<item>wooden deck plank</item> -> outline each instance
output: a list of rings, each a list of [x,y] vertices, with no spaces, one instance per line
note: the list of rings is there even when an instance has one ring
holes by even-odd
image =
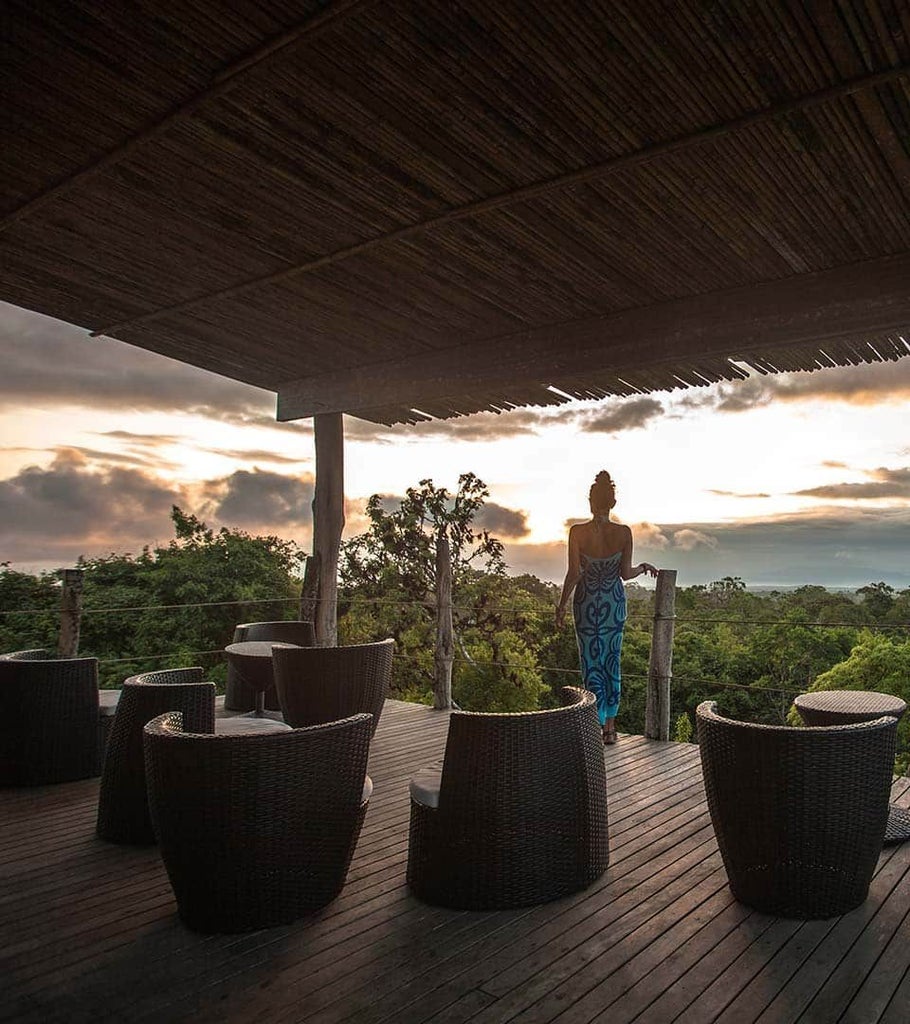
[[[705,805],[697,747],[626,737],[605,752],[610,800],[611,865],[587,891],[542,906],[488,913],[457,912],[421,904],[406,889],[409,777],[417,767],[440,759],[448,717],[431,709],[389,701],[374,740],[369,769],[376,788],[344,891],[328,908],[292,925],[234,936],[199,936],[182,927],[156,848],[113,847],[94,838],[97,779],[40,789],[0,791],[0,1020],[21,1022],[136,1021],[304,1021],[308,1024],[523,1024],[649,1021],[760,1021],[764,1024],[837,1020],[905,1024],[910,977],[910,842],[885,848],[867,902],[851,914],[825,922],[786,921],[757,913],[735,901],[728,888]],[[905,807],[910,801],[910,780],[898,780],[892,793]]]

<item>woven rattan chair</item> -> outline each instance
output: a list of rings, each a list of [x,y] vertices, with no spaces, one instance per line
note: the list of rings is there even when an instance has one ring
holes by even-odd
[[[738,900],[766,913],[805,919],[832,917],[846,912],[864,902],[885,835],[895,750],[896,718],[886,717],[859,724],[808,729],[750,724],[723,718],[711,701],[698,705],[696,717],[705,788],[713,825],[732,891]]]
[[[275,648],[272,654],[276,687],[285,721],[295,727],[319,724],[363,712],[373,715],[373,732],[377,727],[390,684],[394,640],[388,639],[377,643],[323,648]]]
[[[0,655],[0,786],[23,786],[59,783],[100,775],[104,752],[119,691],[98,689],[98,662],[95,658],[53,659],[42,648]]]
[[[188,732],[213,733],[215,723],[215,683],[203,681],[203,668],[194,667],[149,672],[131,677],[125,681],[111,733],[103,768],[98,806],[97,833],[99,837],[112,842],[136,844],[153,844],[155,839],[148,807],[143,744],[143,728],[148,721],[168,711],[181,711]]]
[[[207,932],[237,932],[289,922],[330,902],[341,891],[373,786],[365,774],[371,733],[368,714],[316,727],[275,733],[222,736],[185,733],[179,713],[159,716],[145,726],[144,736],[150,809],[161,852],[176,897],[180,917],[191,929]]]
[[[609,862],[607,802],[602,735],[593,694],[574,688],[564,688],[562,709],[516,714],[480,714],[452,711],[442,769],[423,770],[411,782],[411,817],[407,881],[416,896],[427,902],[460,909],[501,909],[545,902],[588,887],[604,872]]]
[[[311,647],[315,644],[314,626],[312,622],[296,620],[282,620],[239,624],[235,628],[232,643],[247,641],[272,641],[296,644],[300,646]],[[250,711],[256,707],[256,695],[254,690],[245,683],[233,665],[229,664],[225,692],[225,710]],[[273,686],[265,694],[265,709],[270,710],[281,710],[276,690]]]

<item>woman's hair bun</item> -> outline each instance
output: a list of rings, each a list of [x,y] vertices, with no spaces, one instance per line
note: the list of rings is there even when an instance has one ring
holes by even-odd
[[[590,489],[589,498],[593,507],[599,510],[610,510],[615,504],[615,486],[611,476],[606,470],[601,470],[596,475],[595,480]]]

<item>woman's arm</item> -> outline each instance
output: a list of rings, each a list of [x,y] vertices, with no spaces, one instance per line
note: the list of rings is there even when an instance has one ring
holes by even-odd
[[[643,562],[635,566],[631,564],[633,545],[632,531],[626,526],[626,538],[622,553],[621,561],[620,574],[623,580],[633,579],[645,573],[655,577],[659,571],[651,563]]]
[[[568,546],[568,567],[559,603],[557,607],[555,616],[557,628],[561,628],[564,622],[567,603],[581,574],[580,553],[576,526],[572,526],[569,531]]]

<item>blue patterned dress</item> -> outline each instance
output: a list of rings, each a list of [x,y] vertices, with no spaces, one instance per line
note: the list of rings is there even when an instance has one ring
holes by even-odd
[[[594,693],[597,698],[598,715],[602,725],[617,714],[621,693],[620,661],[626,610],[625,592],[620,573],[622,550],[604,558],[592,558],[581,554],[581,575],[574,589],[573,613],[584,687]]]

